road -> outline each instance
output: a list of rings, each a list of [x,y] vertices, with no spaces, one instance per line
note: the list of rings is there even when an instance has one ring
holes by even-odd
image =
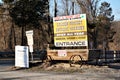
[[[120,69],[103,69],[107,71],[100,71],[102,72],[98,71],[95,71],[95,69],[92,73],[91,70],[93,69],[88,69],[88,71],[80,73],[80,72],[69,73],[59,72],[43,72],[45,71],[39,72],[33,72],[29,71],[19,70],[13,71],[9,69],[13,66],[14,66],[14,62],[12,61],[4,62],[6,61],[0,61],[0,80],[120,80]]]

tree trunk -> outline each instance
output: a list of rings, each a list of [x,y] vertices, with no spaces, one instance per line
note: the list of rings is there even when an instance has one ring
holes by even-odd
[[[22,26],[22,29],[21,34],[22,32],[21,39],[21,45],[24,46],[27,44],[27,39],[25,34],[26,26]]]
[[[72,2],[72,13],[74,16],[74,2]]]
[[[2,41],[4,41],[3,45],[3,49],[7,48],[6,47],[6,43],[5,34],[5,28],[3,19],[3,15],[2,17],[2,26],[3,24],[2,31],[3,31],[2,34],[4,36],[2,36],[4,40]]]
[[[54,15],[56,18],[57,14],[57,4],[56,0],[54,0],[55,8],[54,12],[55,10]]]

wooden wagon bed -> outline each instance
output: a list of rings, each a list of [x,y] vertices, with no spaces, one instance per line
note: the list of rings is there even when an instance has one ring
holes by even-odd
[[[65,49],[63,50],[47,50],[47,56],[51,57],[52,60],[70,60],[71,57],[75,55],[80,55],[81,56],[83,60],[88,60],[88,49]]]
[[[47,57],[48,61],[59,60],[68,60],[70,64],[70,66],[74,66],[72,65],[77,63],[80,67],[81,67],[83,63],[84,60],[88,60],[88,54],[89,52],[88,51],[90,50],[86,49],[61,49],[63,50],[57,49],[59,50],[55,49],[48,49],[47,52]]]

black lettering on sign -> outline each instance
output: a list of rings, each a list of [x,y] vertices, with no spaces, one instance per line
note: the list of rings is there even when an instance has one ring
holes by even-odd
[[[74,41],[72,42],[56,42],[55,45],[58,46],[86,46],[86,42],[84,41]]]

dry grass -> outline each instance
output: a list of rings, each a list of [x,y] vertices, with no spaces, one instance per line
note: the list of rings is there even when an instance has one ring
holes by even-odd
[[[50,65],[50,63],[42,63],[44,64],[39,64],[35,66],[33,66],[27,69],[21,68],[12,68],[12,70],[21,70],[33,72],[59,72],[72,73],[76,72],[81,73],[114,73],[112,74],[116,73],[119,73],[120,71],[120,69],[114,69],[110,68],[107,66],[100,66],[88,65],[84,65],[80,68],[81,67],[70,67],[69,63],[59,63]]]

